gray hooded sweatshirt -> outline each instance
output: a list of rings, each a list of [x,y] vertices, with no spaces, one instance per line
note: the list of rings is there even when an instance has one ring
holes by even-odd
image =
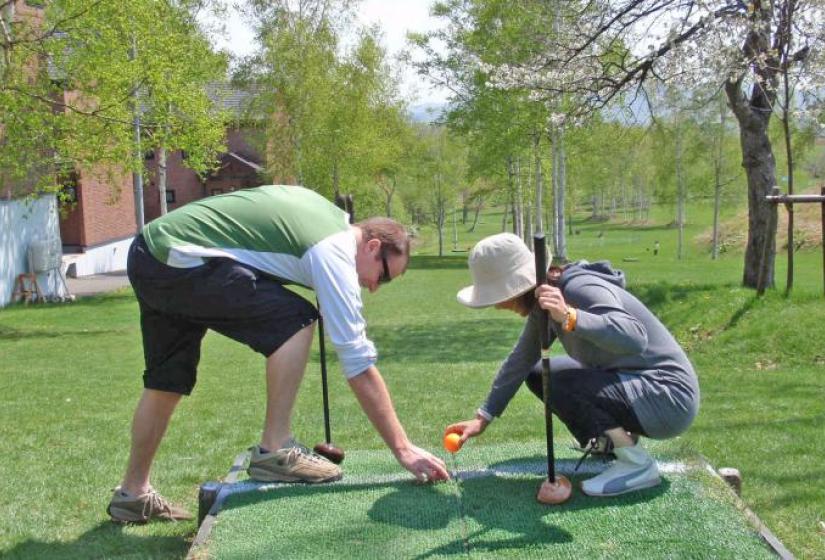
[[[592,263],[581,261],[565,268],[560,281],[561,290],[568,305],[577,309],[576,327],[572,332],[564,332],[559,324],[550,319],[550,341],[559,340],[567,354],[585,368],[612,371],[618,374],[637,418],[649,437],[659,439],[674,437],[686,430],[693,420],[699,408],[699,389],[697,377],[685,353],[663,324],[636,298],[624,289],[625,281],[623,272],[612,269],[607,261]],[[530,314],[519,340],[498,371],[486,400],[480,409],[489,416],[500,416],[540,357],[539,319],[542,312],[537,306]]]

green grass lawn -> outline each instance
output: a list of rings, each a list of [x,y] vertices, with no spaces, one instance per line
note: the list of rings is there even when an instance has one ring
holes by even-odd
[[[822,297],[820,252],[798,253],[796,287],[790,300],[775,291],[758,301],[751,291],[738,288],[742,267],[741,255],[727,254],[715,262],[691,240],[685,260],[674,258],[674,229],[636,228],[579,221],[579,234],[570,237],[571,258],[608,259],[626,270],[632,289],[661,316],[688,350],[700,374],[703,407],[694,426],[676,443],[706,456],[713,465],[739,467],[744,479],[743,498],[791,550],[802,558],[825,558],[825,448],[820,444],[825,417],[825,301]],[[128,291],[70,304],[0,310],[0,473],[0,556],[7,558],[182,558],[195,531],[194,522],[122,528],[109,523],[103,509],[127,462],[130,418],[141,390],[142,356],[136,302]],[[521,330],[520,318],[493,310],[471,311],[455,303],[455,292],[469,282],[465,252],[433,257],[433,231],[422,229],[416,257],[404,278],[364,297],[370,335],[380,351],[379,364],[390,388],[401,419],[414,442],[437,450],[444,425],[470,416],[486,394],[493,373]],[[153,482],[165,495],[195,510],[198,484],[224,475],[236,453],[258,441],[264,410],[263,360],[250,350],[211,332],[206,336],[196,392],[183,401],[157,457]],[[331,358],[332,438],[346,449],[381,450],[381,445]],[[520,393],[479,442],[489,445],[541,439],[543,426],[539,404],[530,396]],[[294,423],[296,435],[311,445],[323,438],[318,355],[314,351],[299,398]],[[490,212],[471,236],[462,231],[461,246],[500,229],[500,217]],[[648,250],[658,238],[662,250],[655,259]],[[777,258],[777,278],[784,282],[783,257]],[[559,446],[571,439],[557,423]],[[691,225],[687,239],[692,240],[701,228]]]

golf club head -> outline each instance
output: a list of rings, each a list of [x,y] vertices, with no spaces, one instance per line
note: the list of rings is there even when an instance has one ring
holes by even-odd
[[[551,482],[548,478],[544,480],[537,494],[536,498],[540,503],[548,505],[557,505],[565,502],[572,496],[572,485],[568,478],[562,475],[557,475],[555,482]]]
[[[341,464],[345,457],[344,451],[341,449],[328,442],[316,444],[313,449],[315,453],[324,457],[336,464]]]

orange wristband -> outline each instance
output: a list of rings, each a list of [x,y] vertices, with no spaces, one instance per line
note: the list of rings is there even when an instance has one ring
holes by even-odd
[[[577,313],[575,308],[569,307],[565,316],[565,319],[562,324],[562,329],[566,332],[570,332],[575,330],[576,323],[577,317]]]

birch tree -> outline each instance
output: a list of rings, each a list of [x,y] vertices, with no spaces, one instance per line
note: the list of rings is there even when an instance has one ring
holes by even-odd
[[[698,85],[714,85],[723,88],[739,127],[742,163],[748,184],[748,240],[744,259],[743,286],[761,289],[773,283],[775,250],[776,208],[764,200],[776,181],[776,164],[768,128],[779,97],[779,76],[786,70],[793,75],[799,91],[810,91],[825,84],[823,50],[825,35],[825,5],[822,0],[645,0],[574,0],[563,3],[564,21],[559,32],[549,32],[534,38],[531,62],[494,67],[493,81],[503,87],[526,87],[549,100],[568,95],[578,100],[578,114],[587,114],[619,99],[622,93],[633,92],[643,95],[645,84],[662,80],[689,88]]]

